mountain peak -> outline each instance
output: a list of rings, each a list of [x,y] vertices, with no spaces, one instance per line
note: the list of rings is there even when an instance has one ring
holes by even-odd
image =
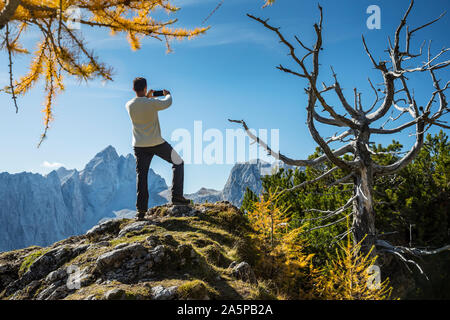
[[[119,156],[116,150],[113,146],[110,145],[98,153],[96,154],[95,158],[101,158],[105,160],[116,160]]]

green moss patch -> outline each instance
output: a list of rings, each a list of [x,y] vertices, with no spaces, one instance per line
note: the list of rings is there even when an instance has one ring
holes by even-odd
[[[200,280],[189,281],[184,283],[178,287],[177,292],[180,299],[197,300],[210,299],[218,295],[218,292],[210,286],[204,282]]]
[[[30,267],[36,260],[50,250],[47,248],[43,248],[45,249],[39,249],[27,255],[22,262],[22,263],[19,269],[19,276],[21,276],[28,271]]]

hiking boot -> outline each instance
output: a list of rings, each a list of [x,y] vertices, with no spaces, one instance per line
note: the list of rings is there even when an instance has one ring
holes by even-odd
[[[140,221],[144,220],[146,212],[137,212],[136,217],[137,220]]]
[[[173,196],[172,199],[172,204],[175,205],[188,205],[192,202],[190,201],[192,200],[184,198],[184,196]]]

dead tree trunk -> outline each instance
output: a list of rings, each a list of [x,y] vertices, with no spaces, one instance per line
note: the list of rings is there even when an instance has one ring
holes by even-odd
[[[355,199],[353,203],[353,220],[352,227],[355,243],[361,243],[363,251],[369,251],[375,244],[376,235],[375,226],[375,216],[373,206],[373,198],[372,194],[373,188],[373,175],[371,155],[366,147],[369,143],[370,134],[368,126],[364,126],[356,135],[355,148],[355,159],[360,162],[360,166],[356,171],[354,175],[354,195]],[[375,250],[372,250],[372,255],[376,254]]]
[[[306,53],[301,57],[297,55],[296,47],[284,37],[279,28],[273,27],[266,21],[248,14],[248,16],[276,34],[281,42],[288,48],[289,54],[297,66],[298,70],[290,69],[280,65],[278,69],[306,80],[308,99],[306,107],[308,128],[312,137],[325,154],[313,160],[296,160],[274,151],[263,141],[254,135],[248,128],[244,120],[229,120],[242,124],[250,138],[261,145],[276,158],[287,164],[297,166],[315,166],[326,161],[332,162],[335,167],[311,181],[307,181],[282,192],[290,192],[330,176],[336,169],[340,169],[348,175],[336,181],[332,185],[350,181],[354,182],[354,194],[344,206],[333,211],[312,210],[326,214],[324,219],[333,218],[337,220],[314,229],[325,227],[338,223],[347,217],[339,217],[352,207],[352,230],[355,242],[362,242],[362,249],[367,254],[371,249],[373,256],[377,254],[374,248],[379,247],[378,252],[391,252],[401,256],[405,251],[423,254],[429,253],[422,250],[393,247],[386,242],[377,239],[376,224],[373,199],[373,183],[377,176],[390,175],[403,168],[414,159],[422,147],[424,134],[430,126],[435,125],[448,129],[450,127],[439,121],[440,117],[450,111],[446,99],[445,92],[449,87],[449,82],[442,86],[436,75],[436,71],[448,67],[450,61],[438,61],[449,49],[442,49],[436,56],[431,56],[430,43],[426,62],[415,68],[406,69],[401,65],[406,59],[410,65],[413,59],[422,56],[422,48],[418,55],[410,52],[410,39],[413,34],[439,20],[443,15],[432,21],[413,29],[406,28],[405,48],[400,49],[400,36],[414,2],[412,1],[394,34],[394,42],[389,41],[389,59],[377,63],[369,50],[363,37],[363,46],[375,69],[379,70],[383,79],[382,89],[378,89],[368,80],[375,97],[371,105],[363,107],[360,90],[354,89],[354,106],[349,103],[332,68],[334,83],[328,86],[323,82],[322,88],[318,88],[317,83],[319,76],[319,55],[322,48],[322,9],[319,5],[320,21],[313,26],[316,34],[316,41],[312,47],[308,47],[295,35],[296,42]],[[394,163],[389,165],[376,164],[372,156],[378,153],[370,147],[372,136],[380,134],[393,134],[415,126],[415,143],[411,149]],[[418,103],[408,85],[408,81],[411,75],[420,72],[429,72],[435,90],[431,94],[429,100]],[[342,128],[343,132],[325,140],[315,127],[315,122]],[[345,115],[341,115],[338,108],[327,103],[325,95],[333,91],[338,98]],[[386,125],[399,119],[404,114],[409,114],[413,119],[395,128],[385,129]],[[374,129],[373,124],[384,117],[390,110],[392,115],[380,127]],[[353,161],[345,160],[341,157],[349,152],[353,157]],[[348,143],[334,150],[329,145],[339,143]],[[317,102],[326,114],[322,115],[318,110]],[[307,60],[311,59],[312,68],[307,66]],[[437,105],[437,110],[432,113],[432,108]],[[394,111],[399,112],[397,116],[392,116]],[[443,251],[439,249],[433,252]]]

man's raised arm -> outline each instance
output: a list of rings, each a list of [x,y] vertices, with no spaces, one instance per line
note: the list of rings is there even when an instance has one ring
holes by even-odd
[[[169,91],[167,90],[163,90],[164,98],[160,99],[153,97],[153,90],[150,90],[148,93],[147,97],[150,99],[152,105],[155,106],[158,111],[166,109],[170,107],[172,103],[172,97]]]

